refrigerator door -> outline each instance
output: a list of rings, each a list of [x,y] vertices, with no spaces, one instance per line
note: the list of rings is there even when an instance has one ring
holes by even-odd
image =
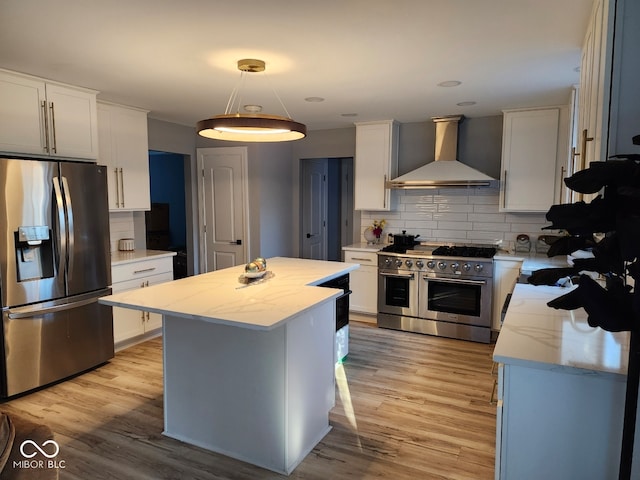
[[[54,180],[58,173],[58,163],[48,161],[0,158],[0,292],[2,307],[40,302],[65,296],[65,284],[64,271],[66,240],[66,221],[58,185]]]
[[[68,226],[68,261],[67,280],[68,296],[101,289],[111,284],[110,247],[107,188],[107,167],[92,164],[91,163],[60,163],[60,177]]]
[[[2,346],[3,354],[0,359],[4,364],[5,375],[2,379],[1,392],[2,397],[12,396],[62,379],[97,366],[113,357],[114,349],[111,308],[98,303],[98,298],[111,293],[109,288],[98,292],[30,306],[4,310],[2,319],[4,338]]]

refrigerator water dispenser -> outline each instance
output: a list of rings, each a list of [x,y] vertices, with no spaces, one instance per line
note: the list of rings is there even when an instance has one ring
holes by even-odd
[[[53,243],[51,239],[51,233],[48,226],[20,226],[17,232],[14,232],[15,238],[16,262],[17,281],[20,282],[45,278],[50,278],[54,276],[54,266]]]

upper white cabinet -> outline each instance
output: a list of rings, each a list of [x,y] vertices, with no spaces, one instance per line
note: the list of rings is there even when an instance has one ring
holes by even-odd
[[[569,153],[569,110],[567,106],[517,110],[504,110],[500,203],[500,211],[529,212],[545,212],[559,200],[560,192],[562,166],[566,164]]]
[[[610,155],[633,153],[640,153],[640,146],[632,145],[632,137],[639,134],[638,123],[638,113],[640,109],[640,97],[637,90],[638,79],[640,75],[640,56],[637,52],[637,47],[640,43],[640,30],[637,25],[640,14],[640,2],[633,0],[595,0],[583,46],[581,65],[580,89],[578,109],[578,169],[587,168],[592,161],[605,161]]]
[[[96,91],[65,85],[0,69],[0,151],[4,152],[95,160],[98,154],[98,143],[96,101]]]
[[[355,183],[354,188],[354,209],[359,210],[390,210],[390,191],[386,186],[387,181],[397,177],[398,145],[399,124],[393,120],[376,122],[356,123]]]
[[[110,211],[150,210],[150,181],[149,174],[147,111],[136,108],[98,102],[98,121],[100,145],[99,156],[99,162],[109,167],[108,183],[109,205]]]

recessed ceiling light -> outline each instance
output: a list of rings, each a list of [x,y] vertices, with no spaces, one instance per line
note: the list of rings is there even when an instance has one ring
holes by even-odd
[[[478,102],[472,101],[465,101],[455,104],[458,106],[471,106],[476,104]]]
[[[453,87],[458,86],[462,83],[461,81],[451,80],[449,81],[444,81],[437,84],[438,86],[445,87]]]
[[[306,96],[305,101],[313,103],[316,103],[323,102],[325,99],[321,97],[313,96],[315,97],[307,97]]]
[[[342,113],[341,116],[344,117],[355,117],[359,115],[356,113]]]

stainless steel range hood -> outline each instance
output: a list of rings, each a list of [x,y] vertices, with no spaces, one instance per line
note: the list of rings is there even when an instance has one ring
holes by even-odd
[[[483,186],[487,187],[497,185],[497,180],[473,168],[458,161],[457,156],[458,125],[465,117],[461,115],[454,116],[436,117],[432,118],[435,124],[435,161],[424,165],[412,171],[387,182],[387,187],[397,189],[416,189],[454,187]]]

